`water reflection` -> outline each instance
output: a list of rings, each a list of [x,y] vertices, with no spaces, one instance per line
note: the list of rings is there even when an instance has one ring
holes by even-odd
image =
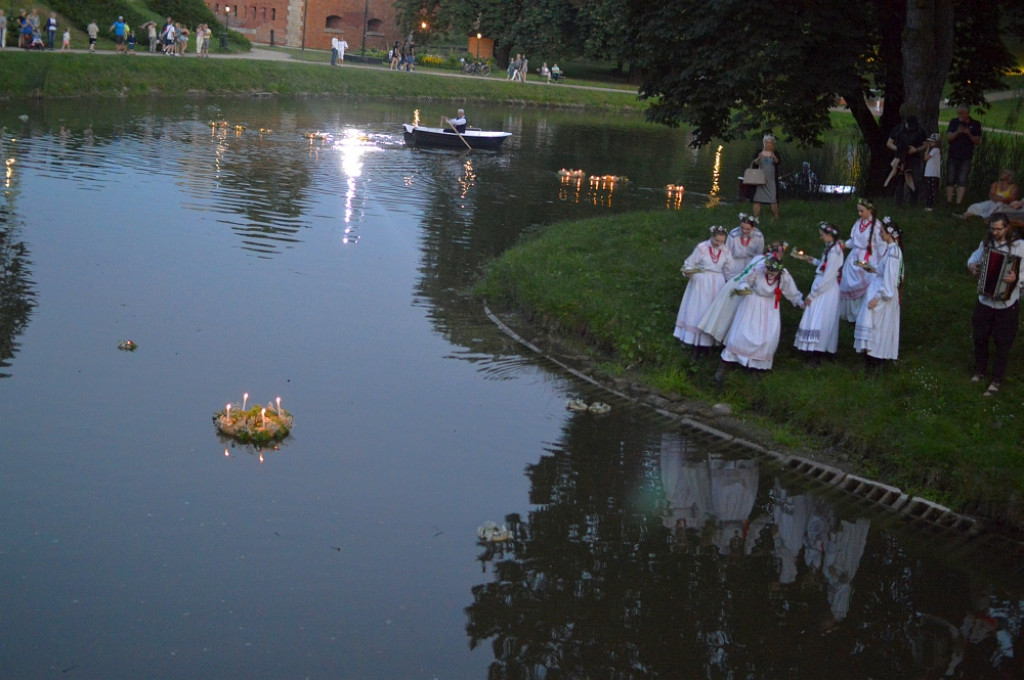
[[[17,339],[26,329],[36,303],[34,285],[31,279],[31,263],[28,247],[22,238],[16,225],[18,221],[15,211],[18,193],[15,177],[16,156],[9,151],[13,145],[5,137],[5,130],[0,129],[0,162],[5,171],[5,179],[0,206],[0,379],[11,377],[7,370],[19,347]]]
[[[1001,596],[981,579],[951,571],[906,547],[888,530],[807,488],[802,481],[763,470],[755,459],[733,459],[708,451],[708,442],[671,432],[646,445],[637,440],[643,428],[582,417],[567,425],[565,440],[528,468],[534,508],[526,518],[508,515],[509,541],[487,544],[479,559],[491,568],[492,579],[473,588],[466,629],[473,647],[489,641],[494,657],[488,678],[614,677],[619,678],[822,678],[1020,677],[1015,655],[1021,642],[1022,603],[1013,596]]]

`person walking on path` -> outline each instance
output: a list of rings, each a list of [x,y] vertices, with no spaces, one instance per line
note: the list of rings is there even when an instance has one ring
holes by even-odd
[[[87,33],[89,41],[89,52],[94,53],[99,31],[98,25],[97,25],[95,20],[93,20],[87,27]]]
[[[957,108],[957,118],[949,122],[946,137],[948,143],[947,180],[947,203],[953,204],[955,190],[956,204],[959,205],[963,202],[966,192],[974,150],[981,142],[982,130],[981,123],[971,117],[969,107],[965,104],[960,104]]]
[[[0,51],[6,50],[7,30],[7,18],[3,9],[0,7]]]

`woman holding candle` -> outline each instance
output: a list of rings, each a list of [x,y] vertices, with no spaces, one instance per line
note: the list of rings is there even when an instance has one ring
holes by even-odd
[[[681,301],[673,335],[684,343],[693,346],[693,355],[695,359],[706,353],[710,347],[718,343],[712,336],[702,331],[696,326],[719,290],[725,283],[724,271],[726,267],[731,266],[732,256],[725,247],[727,231],[723,226],[715,225],[709,228],[710,238],[706,241],[699,243],[683,264],[682,273],[689,281]]]
[[[885,250],[886,245],[881,235],[881,224],[877,219],[875,209],[870,200],[862,198],[856,203],[859,218],[853,225],[850,238],[845,242],[846,256],[840,279],[840,318],[852,322],[856,322],[870,278],[869,273],[854,263],[859,262],[873,263],[881,252]]]
[[[814,364],[820,363],[821,354],[826,353],[835,354],[838,346],[839,324],[839,275],[844,263],[843,245],[838,239],[839,233],[837,225],[823,221],[819,226],[819,235],[825,246],[821,258],[812,258],[800,252],[797,257],[815,266],[815,276],[809,293],[804,302],[804,312],[796,334],[795,347],[799,350],[813,353]]]
[[[736,290],[736,294],[743,296],[725,341],[725,347],[721,353],[722,363],[715,375],[715,382],[722,382],[727,363],[737,363],[748,368],[767,371],[772,368],[774,355],[778,345],[781,325],[780,302],[783,296],[797,307],[803,307],[803,297],[789,272],[784,269],[781,259],[770,255],[764,262],[763,270],[750,272]]]
[[[857,319],[854,337],[854,347],[857,352],[864,352],[869,365],[898,358],[900,327],[900,288],[904,272],[903,256],[900,244],[902,230],[887,216],[883,221],[882,233],[886,248],[875,264],[865,296],[865,300]]]

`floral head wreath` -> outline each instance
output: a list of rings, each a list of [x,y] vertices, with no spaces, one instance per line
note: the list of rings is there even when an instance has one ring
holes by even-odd
[[[728,231],[724,226],[718,225],[713,225],[709,228],[709,232],[712,238],[713,237],[720,234],[727,235]]]
[[[865,207],[870,210],[874,210],[875,208],[874,204],[869,199],[865,198],[858,198],[857,204]]]
[[[818,227],[820,231],[827,233],[834,237],[834,238],[838,238],[839,230],[837,226],[831,223],[826,221],[821,221]]]
[[[746,223],[756,227],[759,223],[758,217],[744,213],[739,213],[739,221],[741,224]]]
[[[774,255],[771,255],[765,261],[765,271],[772,273],[780,273],[784,268],[783,261]]]
[[[900,239],[902,235],[902,230],[889,216],[885,216],[882,221],[884,230],[895,238]]]

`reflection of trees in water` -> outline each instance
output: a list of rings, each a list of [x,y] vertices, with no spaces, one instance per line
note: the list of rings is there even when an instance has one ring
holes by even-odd
[[[17,352],[18,346],[16,339],[27,327],[32,310],[35,305],[35,295],[30,277],[30,263],[27,248],[23,242],[19,241],[11,222],[11,216],[6,207],[0,207],[0,378],[11,377],[6,371],[11,365],[10,361]]]
[[[672,482],[659,474],[659,445],[650,445],[643,425],[612,416],[602,420],[576,415],[567,426],[563,446],[554,447],[526,472],[531,480],[530,501],[538,506],[525,520],[508,516],[512,539],[486,551],[480,558],[492,566],[493,581],[475,586],[466,629],[473,647],[490,640],[494,656],[488,678],[793,678],[797,679],[942,677],[951,667],[957,674],[969,668],[972,678],[1004,678],[1010,661],[992,659],[998,636],[993,629],[976,644],[967,644],[956,630],[975,607],[963,593],[969,577],[907,553],[890,532],[876,529],[867,535],[864,520],[845,521],[809,492],[776,483],[760,484],[746,520],[715,516],[703,508],[695,526],[658,502]],[[740,508],[736,495],[716,499],[715,464],[688,452],[684,462],[708,477],[707,491],[690,495],[710,508]],[[814,556],[806,529],[816,514],[827,523],[826,554]],[[785,534],[796,549],[790,574],[781,579]],[[1020,612],[1003,627],[1019,636]],[[837,590],[849,585],[852,598],[836,601]],[[794,525],[781,517],[788,513],[799,518]],[[805,502],[809,512],[792,511]],[[838,552],[856,558],[844,563]]]

